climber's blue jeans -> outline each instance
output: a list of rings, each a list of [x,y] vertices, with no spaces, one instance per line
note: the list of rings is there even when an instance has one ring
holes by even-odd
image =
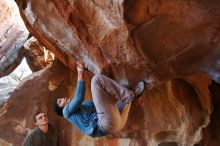
[[[100,126],[110,133],[114,133],[120,131],[124,126],[127,120],[132,100],[133,100],[134,96],[134,92],[121,85],[115,81],[105,76],[101,75],[95,75],[92,80],[91,85],[91,90],[94,104],[96,108],[98,116],[98,121]],[[118,100],[120,100],[124,103],[126,103],[122,111],[119,111],[116,104]]]

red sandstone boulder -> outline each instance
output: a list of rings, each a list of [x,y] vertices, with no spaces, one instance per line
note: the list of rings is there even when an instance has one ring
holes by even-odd
[[[52,63],[54,59],[54,55],[49,51],[33,37],[32,37],[24,44],[25,52],[25,56],[28,64],[30,68],[33,72],[38,71],[43,69]]]
[[[31,33],[38,39],[62,61],[66,65],[72,69],[76,60],[83,60],[90,71],[96,73],[102,73],[113,77],[119,82],[126,85],[132,85],[141,79],[147,79],[151,75],[160,80],[164,80],[182,77],[200,72],[205,72],[211,76],[213,80],[220,81],[220,72],[219,62],[220,52],[219,48],[220,44],[219,24],[220,10],[220,3],[218,0],[210,1],[200,0],[202,1],[180,1],[165,1],[143,0],[137,1],[133,0],[119,1],[85,1],[77,0],[72,2],[65,0],[61,2],[56,0],[42,1],[17,0],[23,18]]]
[[[21,14],[30,32],[50,50],[62,63],[56,62],[50,67],[35,73],[22,82],[13,93],[7,104],[0,111],[0,143],[11,143],[20,146],[29,128],[33,128],[31,115],[40,107],[48,112],[51,119],[59,130],[60,139],[59,143],[66,146],[79,145],[121,145],[144,146],[187,145],[197,145],[202,138],[202,133],[212,146],[217,143],[219,136],[213,137],[211,130],[213,125],[218,132],[218,124],[211,124],[204,132],[203,128],[209,124],[210,115],[214,122],[219,122],[218,118],[214,118],[219,112],[216,107],[212,116],[212,102],[210,94],[210,90],[213,95],[216,89],[208,90],[211,80],[205,74],[196,74],[203,72],[210,75],[212,79],[219,81],[220,68],[219,63],[220,54],[219,47],[219,28],[220,4],[217,0],[209,1],[179,1],[132,0],[120,1],[85,1],[77,0],[72,2],[52,0],[45,1],[17,0]],[[51,105],[57,98],[63,95],[72,96],[75,85],[75,72],[69,69],[74,68],[76,60],[83,60],[88,70],[94,73],[102,73],[111,77],[123,85],[132,87],[139,81],[143,79],[151,79],[164,82],[151,90],[146,91],[140,101],[133,105],[125,128],[120,132],[105,138],[92,139],[84,135],[66,121],[54,115]],[[88,87],[87,97],[91,98],[89,90],[89,83],[92,75],[88,73],[86,81]],[[203,141],[199,144],[204,145]]]
[[[0,77],[2,77],[11,73],[20,63],[23,57],[22,47],[27,38],[29,33],[24,24],[23,21],[20,16],[18,7],[14,1],[2,0],[1,0],[0,4],[0,8],[1,12],[0,13]]]
[[[152,146],[165,142],[170,141],[177,144],[184,145],[192,145],[198,143],[202,137],[202,128],[208,125],[211,106],[208,88],[211,79],[204,75],[197,75],[189,77],[185,79],[179,79],[170,81],[150,90],[145,92],[141,99],[132,105],[128,120],[126,125],[121,132],[109,136],[104,138],[99,138],[93,139],[85,135],[65,120],[55,115],[52,105],[55,100],[59,97],[63,96],[72,97],[76,86],[76,71],[72,71],[56,60],[51,66],[28,77],[20,83],[5,106],[0,111],[0,138],[6,142],[14,144],[16,146],[20,146],[26,135],[28,130],[34,127],[32,117],[33,113],[40,109],[48,112],[51,121],[54,123],[58,130],[60,136],[59,141],[60,145],[70,146],[77,145],[93,145],[100,146],[104,144],[115,145],[113,146],[128,145],[137,146],[141,145]],[[87,83],[86,99],[91,99],[90,84],[92,74],[87,72],[86,75],[86,85]]]

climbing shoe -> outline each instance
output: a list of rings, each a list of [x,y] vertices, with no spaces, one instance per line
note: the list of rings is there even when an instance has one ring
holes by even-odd
[[[142,81],[138,83],[133,90],[134,94],[134,98],[133,101],[135,101],[143,94],[146,84],[146,82],[144,81]]]

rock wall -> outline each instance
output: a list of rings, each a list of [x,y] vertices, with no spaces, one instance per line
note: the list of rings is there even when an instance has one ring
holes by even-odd
[[[124,145],[135,146],[161,146],[172,145],[191,146],[195,145],[202,146],[217,146],[219,137],[212,132],[219,132],[218,106],[218,84],[211,83],[211,79],[220,82],[220,69],[219,62],[220,54],[219,47],[220,43],[219,39],[220,35],[219,30],[220,2],[216,0],[209,1],[205,0],[173,1],[146,0],[104,1],[95,0],[91,1],[87,0],[64,1],[52,0],[17,0],[21,15],[29,31],[47,48],[54,54],[58,60],[44,70],[36,72],[20,83],[7,103],[0,110],[0,143],[7,146],[11,144],[20,146],[30,128],[33,128],[31,115],[38,109],[42,109],[48,112],[51,120],[57,128],[59,133],[59,144],[67,146],[101,145],[118,146]],[[84,135],[65,120],[56,116],[52,111],[52,103],[59,97],[64,95],[71,97],[75,88],[76,78],[75,65],[76,60],[82,60],[89,71],[86,75],[87,89],[86,97],[91,100],[90,89],[90,80],[94,73],[102,73],[114,79],[121,84],[131,88],[142,79],[156,83],[154,88],[145,92],[141,99],[132,105],[127,123],[122,131],[104,138],[93,139]]]
[[[203,138],[199,144],[195,146],[218,146],[220,142],[220,121],[219,117],[220,111],[219,107],[220,101],[219,103],[220,91],[220,84],[217,83],[213,81],[211,85],[209,86],[211,97],[213,105],[212,107],[213,111],[210,117],[210,123],[207,128],[203,130]]]
[[[32,114],[38,110],[41,109],[49,113],[50,119],[57,128],[59,133],[59,144],[67,146],[88,145],[97,145],[95,146],[110,145],[119,146],[124,145],[129,146],[152,146],[163,145],[170,142],[180,145],[189,146],[198,143],[202,137],[202,128],[206,127],[208,124],[211,111],[211,105],[208,87],[210,80],[207,76],[202,74],[193,76],[183,79],[176,79],[162,84],[150,90],[145,92],[141,99],[133,104],[126,125],[121,132],[102,138],[97,138],[93,139],[85,135],[65,120],[55,115],[52,104],[58,98],[62,96],[72,97],[76,84],[76,71],[68,69],[68,68],[58,61],[55,61],[52,66],[48,67],[41,71],[35,73],[21,82],[6,104],[1,110],[0,123],[0,138],[6,142],[14,144],[16,146],[20,146],[26,135],[28,130],[33,128]],[[86,94],[87,100],[91,100],[90,83],[92,74],[87,71],[86,76],[87,89]]]
[[[169,79],[183,77],[200,72],[206,72],[213,79],[219,82],[219,58],[220,54],[219,48],[220,42],[219,26],[220,9],[219,11],[220,2],[217,0],[193,0],[185,1],[179,0],[175,1],[169,0],[165,1],[145,0],[125,0],[103,1],[97,0],[93,1],[87,0],[77,0],[73,1],[65,0],[61,2],[57,0],[44,0],[40,1],[28,0],[17,0],[22,16],[30,32],[38,39],[66,65],[70,68],[74,68],[75,60],[83,60],[90,71],[94,73],[102,73],[113,77],[122,84],[127,85],[134,85],[138,80],[143,79],[147,80],[150,75],[155,79],[164,81]]]
[[[26,41],[24,45],[24,50],[26,59],[28,64],[30,68],[33,72],[41,70],[50,65],[53,61],[55,57],[54,57],[53,53],[52,53],[45,48],[36,38],[32,37]]]
[[[29,33],[25,26],[23,21],[20,16],[19,10],[16,4],[13,0],[1,0],[0,5],[0,56],[0,77],[2,77],[11,73],[20,63],[23,57],[23,54],[22,47],[26,40],[27,40]]]

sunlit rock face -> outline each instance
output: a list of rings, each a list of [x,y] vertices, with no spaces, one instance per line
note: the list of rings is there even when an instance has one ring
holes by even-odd
[[[23,56],[22,47],[27,38],[29,33],[24,24],[23,21],[20,16],[18,7],[14,1],[15,0],[1,0],[0,3],[0,77],[2,77],[9,74],[19,65],[21,61]]]
[[[23,59],[20,64],[14,71],[7,76],[0,78],[0,108],[8,100],[18,84],[26,77],[32,73],[32,72],[29,68],[27,64],[25,59]]]
[[[49,113],[49,118],[58,130],[59,134],[59,144],[67,146],[81,146],[90,145],[101,146],[105,145],[122,146],[122,145],[129,146],[153,146],[164,145],[169,142],[173,144],[188,146],[192,146],[200,141],[202,137],[202,128],[207,126],[211,111],[211,105],[209,92],[207,84],[210,84],[210,79],[205,75],[195,75],[182,79],[178,79],[166,82],[150,90],[145,91],[141,99],[133,104],[129,116],[127,123],[121,132],[102,138],[91,138],[85,135],[65,120],[54,114],[52,105],[57,98],[65,96],[69,97],[73,96],[76,85],[76,70],[71,70],[58,61],[55,61],[51,66],[33,74],[21,82],[13,93],[5,106],[0,110],[0,139],[5,142],[20,146],[24,139],[28,130],[34,127],[32,119],[33,114],[40,109]],[[92,74],[87,72],[86,71],[85,77],[87,91],[86,96],[87,100],[91,99],[90,84]]]
[[[219,82],[219,59],[220,55],[219,46],[220,2],[216,0],[210,1],[202,0],[198,1],[194,0],[185,1],[181,0],[172,1],[138,0],[115,1],[81,0],[70,1],[46,0],[16,0],[23,18],[30,32],[63,63],[56,62],[50,67],[35,73],[20,83],[5,106],[0,109],[0,143],[12,144],[20,146],[26,135],[28,130],[33,127],[31,115],[40,108],[48,112],[51,120],[58,129],[60,138],[59,142],[61,146],[90,145],[104,145],[119,146],[123,145],[138,146],[160,146],[173,145],[192,146],[196,144],[200,146],[217,146],[219,135],[214,137],[213,130],[220,131],[218,124],[218,100],[212,101],[212,96],[219,97],[215,93],[217,87],[212,85],[208,91],[211,80],[207,75]],[[139,81],[143,79],[162,82],[149,91],[145,91],[141,99],[133,104],[126,125],[122,131],[104,138],[93,139],[86,136],[63,119],[56,116],[52,111],[52,104],[59,96],[72,96],[76,85],[76,72],[71,70],[75,68],[75,60],[81,60],[85,62],[86,68],[93,73],[102,73],[114,79],[121,84],[132,87]],[[91,73],[86,73],[87,90],[86,97],[91,99],[90,88]],[[211,118],[210,126],[206,129],[202,129],[208,126]],[[207,74],[197,74],[202,72]]]
[[[41,70],[46,67],[52,63],[54,59],[54,54],[49,51],[41,44],[35,39],[37,38],[31,37],[24,45],[25,51],[25,55],[27,62],[29,66],[33,72]]]
[[[0,109],[7,100],[10,96],[10,95],[14,90],[16,87],[15,85],[7,83],[1,82],[0,83],[0,93],[1,91],[0,98]]]
[[[83,60],[90,71],[97,73],[103,73],[109,76],[113,76],[116,80],[122,83],[131,85],[141,79],[146,79],[151,75],[160,80],[165,80],[178,77],[183,77],[198,72],[207,72],[214,80],[219,81],[220,71],[219,63],[220,51],[219,49],[220,43],[219,39],[220,35],[219,31],[220,1],[216,0],[211,1],[203,0],[197,1],[193,0],[185,1],[180,0],[174,1],[169,0],[165,1],[146,0],[106,1],[99,1],[79,0],[71,1],[65,0],[61,2],[56,0],[43,0],[39,1],[29,0],[18,0],[17,2],[20,8],[22,16],[29,29],[35,37],[42,41],[46,47],[50,50],[65,64],[71,68],[73,68],[75,60]],[[135,74],[136,80],[133,79]]]

